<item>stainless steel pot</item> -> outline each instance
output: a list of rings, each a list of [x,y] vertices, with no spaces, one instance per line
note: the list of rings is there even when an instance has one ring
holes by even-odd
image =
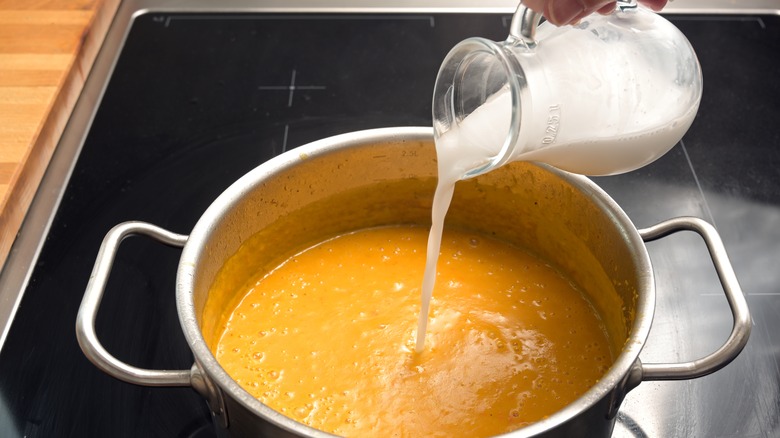
[[[123,381],[144,386],[191,386],[207,400],[222,434],[233,436],[329,436],[276,413],[243,390],[219,365],[206,343],[214,326],[213,315],[203,313],[214,281],[238,281],[244,273],[236,271],[230,257],[248,251],[269,256],[312,240],[348,230],[393,223],[429,223],[432,195],[436,179],[436,160],[430,128],[388,128],[346,134],[311,143],[274,158],[251,171],[222,193],[201,217],[189,236],[175,234],[149,224],[137,222],[121,223],[108,233],[101,247],[80,308],[76,326],[78,340],[86,356],[101,370]],[[548,418],[507,435],[514,437],[547,436],[610,436],[620,404],[627,392],[643,381],[692,379],[714,372],[732,361],[746,345],[752,327],[747,305],[716,230],[698,218],[678,218],[638,231],[617,204],[589,179],[533,163],[513,163],[488,174],[459,183],[448,218],[448,223],[489,233],[529,249],[563,269],[588,292],[604,318],[619,357],[603,378],[580,398]],[[115,253],[125,236],[145,234],[165,244],[184,247],[177,271],[176,299],[181,326],[194,354],[195,363],[190,370],[166,371],[140,369],[119,361],[101,346],[93,326]],[[681,230],[692,230],[701,235],[708,247],[735,320],[731,334],[720,349],[701,359],[683,363],[642,363],[639,356],[649,332],[655,306],[655,290],[651,265],[644,243]]]

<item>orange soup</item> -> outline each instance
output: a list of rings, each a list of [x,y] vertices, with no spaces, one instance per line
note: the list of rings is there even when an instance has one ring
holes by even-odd
[[[552,267],[522,250],[478,234],[449,230],[444,233],[424,352],[414,353],[421,284],[426,254],[427,228],[400,226],[364,230],[335,237],[290,257],[270,272],[261,272],[238,293],[243,297],[221,327],[211,345],[220,364],[247,391],[272,408],[311,427],[344,436],[446,436],[481,437],[504,433],[545,418],[579,397],[603,375],[613,360],[603,323],[584,293]]]

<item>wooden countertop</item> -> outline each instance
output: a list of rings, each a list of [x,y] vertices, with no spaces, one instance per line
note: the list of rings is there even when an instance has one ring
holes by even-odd
[[[120,0],[0,0],[0,269],[4,264],[9,251],[77,99]]]

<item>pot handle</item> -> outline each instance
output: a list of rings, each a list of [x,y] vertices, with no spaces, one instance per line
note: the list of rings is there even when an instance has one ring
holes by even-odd
[[[651,227],[639,230],[639,234],[646,243],[683,230],[694,231],[704,239],[733,315],[733,324],[731,333],[723,345],[713,353],[694,361],[679,363],[641,363],[641,381],[693,379],[707,375],[721,369],[729,363],[740,353],[747,343],[752,327],[752,323],[747,303],[727,255],[725,248],[717,231],[711,224],[699,218],[691,217],[681,217],[668,220]]]
[[[176,234],[147,223],[131,221],[117,225],[108,232],[102,243],[79,309],[76,324],[76,333],[79,344],[86,357],[100,370],[122,381],[143,386],[166,387],[192,386],[192,370],[151,370],[134,367],[119,360],[106,351],[98,339],[95,330],[95,321],[99,305],[119,246],[124,238],[134,235],[146,235],[164,244],[175,247],[183,247],[189,236]]]

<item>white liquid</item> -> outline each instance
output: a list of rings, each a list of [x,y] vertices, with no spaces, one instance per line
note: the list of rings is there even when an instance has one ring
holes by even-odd
[[[480,164],[496,153],[489,148],[502,139],[485,137],[487,141],[481,142],[477,141],[478,137],[473,137],[469,134],[479,134],[478,129],[474,132],[466,130],[461,133],[455,130],[451,130],[446,134],[436,139],[436,148],[438,160],[438,180],[432,207],[432,224],[428,239],[426,265],[423,279],[421,308],[419,316],[415,351],[419,353],[423,352],[428,322],[429,310],[436,278],[436,272],[442,237],[445,217],[452,199],[456,182],[464,177],[467,171]],[[478,122],[465,124],[466,128],[470,126],[486,126],[490,128],[496,126],[489,124],[479,124],[484,121],[479,119],[479,108],[471,115],[477,115],[472,120]]]
[[[663,123],[646,110],[646,118],[631,118],[631,130],[625,121],[618,124],[625,130],[615,133],[615,127],[608,125],[599,132],[594,132],[594,126],[600,126],[598,120],[590,117],[566,118],[566,106],[556,104],[559,117],[556,140],[550,144],[543,144],[543,136],[532,140],[534,129],[522,129],[512,160],[543,162],[574,173],[596,176],[624,173],[646,165],[663,155],[680,140],[694,119],[698,104],[676,119]],[[432,207],[432,225],[429,236],[415,351],[419,353],[423,351],[430,307],[436,276],[436,269],[440,248],[445,216],[453,196],[455,183],[466,176],[467,172],[487,162],[499,153],[509,128],[511,109],[511,97],[505,89],[493,96],[458,125],[436,139],[436,149],[438,160],[438,182]],[[661,103],[651,99],[650,109]],[[588,106],[587,102],[578,106]]]
[[[449,183],[442,184],[442,179],[440,178],[436,189],[432,211],[432,224],[427,243],[427,255],[422,288],[422,294],[421,309],[419,315],[417,335],[415,349],[416,353],[421,353],[424,348],[425,336],[427,329],[430,303],[436,278],[436,272],[441,243],[445,215],[449,207],[454,191],[454,187],[456,180]]]

